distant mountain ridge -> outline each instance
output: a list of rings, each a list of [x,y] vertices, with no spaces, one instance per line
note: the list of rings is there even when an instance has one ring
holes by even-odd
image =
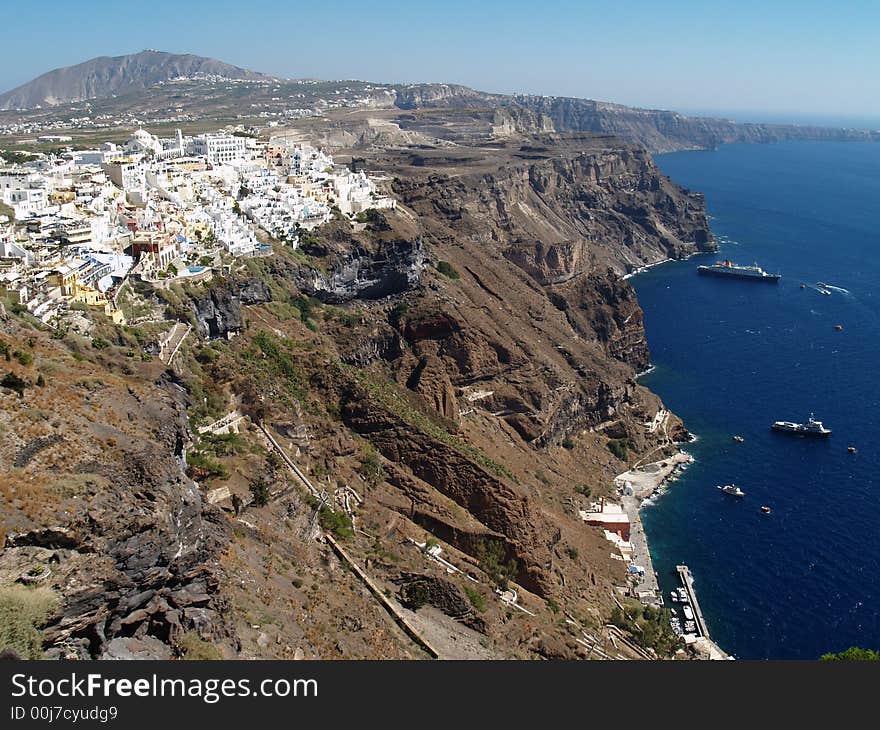
[[[640,108],[582,98],[526,95],[507,95],[481,92],[459,85],[432,83],[403,86],[397,90],[396,106],[405,110],[432,107],[461,107],[465,108],[494,107],[499,110],[499,123],[511,130],[526,133],[553,131],[560,132],[585,132],[616,137],[641,144],[654,153],[693,149],[710,149],[726,143],[768,143],[789,140],[842,141],[880,141],[880,130],[870,130],[787,124],[746,123],[718,118],[687,116],[674,111]]]
[[[392,107],[405,111],[429,108],[457,108],[473,110],[494,110],[496,134],[583,133],[606,135],[643,145],[652,153],[691,149],[710,149],[726,143],[764,143],[788,140],[880,141],[880,130],[871,130],[783,124],[747,123],[715,118],[687,116],[674,111],[640,108],[582,98],[488,93],[457,84],[435,83],[392,84],[371,82],[366,96],[385,90],[373,99],[376,109]],[[60,113],[65,104],[91,99],[110,101],[115,97],[153,88],[156,104],[161,104],[164,91],[156,86],[178,77],[256,81],[296,82],[234,66],[211,58],[149,50],[134,54],[114,57],[99,57],[71,67],[56,69],[0,96],[0,111],[55,107]],[[280,100],[258,93],[252,86],[250,96],[264,111]],[[328,95],[350,83],[367,82],[322,82]],[[211,106],[191,109],[198,118],[210,118]],[[221,89],[214,85],[214,100],[224,97]],[[241,101],[236,93],[227,107]]]
[[[179,77],[216,76],[230,79],[269,80],[275,77],[245,69],[210,58],[189,54],[176,54],[147,49],[138,53],[113,57],[101,56],[73,66],[52,70],[0,96],[0,110],[32,109],[38,106],[49,106],[128,93]]]

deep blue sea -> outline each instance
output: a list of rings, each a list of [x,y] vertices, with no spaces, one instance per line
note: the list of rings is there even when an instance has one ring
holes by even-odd
[[[682,186],[705,193],[713,231],[722,244],[719,253],[661,265],[632,279],[644,312],[654,372],[641,378],[699,439],[685,447],[696,460],[655,504],[643,508],[642,516],[665,595],[675,586],[674,565],[689,564],[713,640],[737,658],[813,658],[854,645],[880,649],[880,401],[877,376],[880,363],[880,144],[795,142],[770,145],[729,145],[715,151],[674,153],[655,158],[662,171]],[[696,266],[723,258],[784,274],[777,285],[698,276]],[[806,420],[813,411],[834,433],[826,440],[810,440],[771,432],[773,420]],[[715,485],[735,483],[747,493],[741,500],[721,493]],[[834,286],[829,297],[813,287],[818,280]],[[734,443],[733,434],[743,435],[745,443]]]

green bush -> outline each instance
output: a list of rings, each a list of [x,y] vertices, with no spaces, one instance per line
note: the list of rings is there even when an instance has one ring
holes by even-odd
[[[13,355],[18,362],[23,366],[27,367],[33,363],[33,356],[30,352],[19,350],[14,350]]]
[[[828,653],[824,654],[819,658],[823,661],[880,661],[880,652],[858,647],[851,647],[844,651],[837,653]]]
[[[338,512],[325,505],[320,510],[318,518],[321,528],[331,533],[336,537],[340,539],[346,539],[352,537],[354,533],[353,527],[351,521],[347,515],[341,512]]]
[[[460,275],[450,262],[442,260],[438,262],[437,267],[438,272],[450,279],[455,280],[459,279]]]
[[[252,503],[257,506],[265,506],[269,501],[270,496],[269,487],[266,481],[262,478],[258,478],[250,483],[249,487],[252,497]]]
[[[507,559],[506,549],[502,541],[496,539],[486,538],[477,543],[473,556],[479,561],[481,569],[488,575],[494,584],[500,588],[505,589],[509,580],[515,578],[518,568],[514,558]]]
[[[640,646],[654,649],[660,657],[670,656],[680,645],[680,639],[674,634],[669,623],[671,614],[668,609],[645,605],[633,600],[627,600],[624,612],[619,607],[615,607],[611,620],[617,626],[629,632]]]
[[[0,382],[0,386],[10,389],[18,393],[19,397],[23,398],[25,388],[29,386],[28,382],[11,371],[7,373]]]
[[[58,603],[57,595],[48,588],[28,588],[16,584],[0,588],[0,650],[9,646],[26,659],[39,659],[42,655],[42,638],[39,630]]]
[[[190,452],[187,456],[187,475],[194,479],[211,479],[216,478],[225,479],[229,478],[229,469],[224,465],[211,459],[203,454],[198,452]]]
[[[482,612],[486,611],[486,597],[477,589],[467,585],[464,585],[463,589],[470,602],[477,611]]]
[[[614,456],[622,461],[627,461],[628,457],[628,439],[612,439],[607,444],[608,448]]]

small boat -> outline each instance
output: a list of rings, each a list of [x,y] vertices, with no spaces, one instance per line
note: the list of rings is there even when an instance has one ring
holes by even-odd
[[[803,283],[801,283],[800,286],[801,289],[805,289],[806,287],[807,286]]]
[[[849,446],[848,448],[848,452],[851,453],[856,453],[857,450],[855,446]]]
[[[744,442],[744,437],[740,435],[734,435],[733,438],[734,441],[740,443]]]
[[[672,592],[671,595],[671,600],[676,603],[680,600],[679,599],[678,595],[674,592]]]
[[[838,324],[835,324],[834,326],[834,330],[839,331],[840,331],[843,329],[842,325]]]
[[[765,505],[760,508],[763,514],[768,514],[772,511],[770,507]]]
[[[822,289],[820,290],[823,295],[831,295],[831,291],[830,291],[826,289]]]
[[[726,485],[724,486],[718,486],[716,487],[726,494],[738,497],[742,497],[746,495],[738,486],[734,485]]]

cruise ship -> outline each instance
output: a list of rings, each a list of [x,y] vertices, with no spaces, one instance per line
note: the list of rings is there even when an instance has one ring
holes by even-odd
[[[822,422],[814,418],[812,413],[807,423],[798,423],[786,421],[777,421],[773,423],[771,427],[773,430],[801,435],[822,436],[827,436],[832,433],[830,429],[825,428]]]
[[[781,278],[781,274],[773,274],[766,272],[755,263],[753,266],[744,266],[735,264],[729,260],[723,260],[711,265],[702,265],[698,266],[698,273],[702,274],[740,278],[772,282],[777,282]]]

